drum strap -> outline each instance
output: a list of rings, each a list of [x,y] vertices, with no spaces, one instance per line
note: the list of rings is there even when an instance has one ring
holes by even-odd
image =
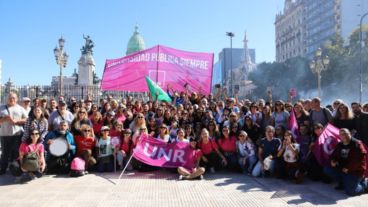
[[[65,119],[60,113],[58,109],[57,112],[62,119],[64,122],[65,120]]]
[[[5,107],[7,111],[9,116],[11,116],[9,109],[7,105],[5,105]]]

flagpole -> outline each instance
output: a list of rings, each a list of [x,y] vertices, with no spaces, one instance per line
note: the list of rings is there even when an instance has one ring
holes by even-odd
[[[116,184],[116,185],[120,184],[120,181],[122,176],[126,170],[130,163],[132,159],[134,154],[134,149],[133,152],[130,157],[121,173],[118,178],[118,182],[114,184]]]
[[[157,48],[157,55],[156,70],[156,81],[155,81],[158,86],[158,75],[159,61],[159,56],[160,52],[159,49],[160,45],[158,45]],[[158,101],[158,97],[155,93],[156,98],[157,99],[153,101]]]
[[[160,45],[158,45],[157,48],[157,55],[156,70],[156,85],[158,82],[158,74],[159,60],[159,53],[160,55],[159,49]]]

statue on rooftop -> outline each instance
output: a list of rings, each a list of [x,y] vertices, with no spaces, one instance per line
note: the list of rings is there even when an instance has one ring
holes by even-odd
[[[89,35],[85,36],[83,34],[83,38],[85,39],[85,45],[82,47],[81,52],[82,50],[82,54],[86,54],[91,53],[89,54],[93,55],[93,51],[92,49],[94,46],[94,44]]]

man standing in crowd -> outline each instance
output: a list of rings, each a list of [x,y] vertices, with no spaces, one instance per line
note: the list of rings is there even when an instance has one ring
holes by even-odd
[[[73,114],[69,111],[67,109],[67,105],[65,101],[66,100],[60,99],[58,105],[57,110],[53,111],[50,115],[49,120],[48,118],[49,126],[49,131],[57,130],[59,128],[60,124],[60,122],[65,121],[67,122],[70,127],[70,125],[74,118]]]
[[[331,111],[328,110],[328,109],[321,107],[321,102],[320,98],[316,97],[317,98],[313,98],[311,104],[312,102],[312,109],[310,113],[311,123],[313,125],[317,123],[321,123],[324,127],[325,126],[329,123],[332,123],[333,118],[332,115]]]
[[[353,118],[354,126],[356,133],[354,137],[360,140],[365,144],[368,146],[368,113],[362,111],[362,105],[359,103],[353,102],[351,105],[354,115],[354,120]]]
[[[358,140],[352,137],[350,132],[347,128],[342,128],[339,132],[342,142],[338,143],[336,147],[331,156],[331,166],[324,169],[325,173],[331,177],[338,182],[338,186],[335,188],[338,189],[345,190],[346,194],[353,196],[361,194],[365,192],[368,188],[368,180],[365,179],[364,176],[366,170],[366,160],[367,152],[361,141]]]
[[[1,166],[0,175],[5,174],[7,169],[9,160],[13,161],[13,160],[17,159],[18,155],[18,151],[20,144],[21,138],[23,134],[23,126],[22,126],[25,122],[28,116],[24,108],[17,104],[18,97],[14,92],[10,92],[7,98],[7,104],[0,106],[0,123],[1,125],[0,129],[1,147],[2,151],[1,158]]]
[[[26,111],[27,114],[29,114],[32,108],[31,107],[31,99],[27,97],[24,97],[22,100],[22,106]]]

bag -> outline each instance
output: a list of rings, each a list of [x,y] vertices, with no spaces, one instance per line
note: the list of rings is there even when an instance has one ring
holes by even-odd
[[[85,162],[82,158],[78,157],[76,157],[72,160],[71,165],[71,170],[75,170],[84,171],[85,169]]]
[[[78,157],[77,157],[73,159],[71,163],[71,167],[70,176],[73,177],[77,177],[82,176],[86,174],[85,167],[85,162],[82,158]]]
[[[39,156],[37,152],[38,150],[38,145],[35,150],[32,151],[32,150],[26,154],[24,156],[22,160],[22,165],[21,163],[22,168],[30,172],[32,172],[39,171],[40,167],[39,162]]]

